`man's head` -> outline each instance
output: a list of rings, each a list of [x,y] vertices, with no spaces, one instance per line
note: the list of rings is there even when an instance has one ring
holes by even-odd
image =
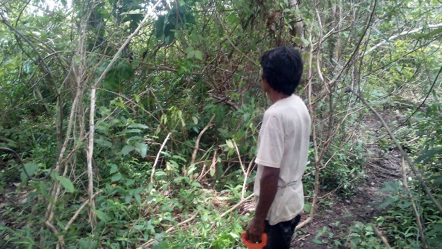
[[[302,75],[303,69],[303,64],[301,56],[298,50],[297,50],[292,47],[278,47],[273,49],[266,51],[261,57],[260,63],[263,69],[262,76],[263,81],[266,81],[271,88],[275,90],[284,94],[289,95],[293,94],[300,81]]]

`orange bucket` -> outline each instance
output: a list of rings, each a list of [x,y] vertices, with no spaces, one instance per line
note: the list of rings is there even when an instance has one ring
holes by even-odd
[[[245,239],[246,232],[243,232],[241,235],[242,241],[245,246],[249,249],[263,249],[267,244],[267,234],[265,233],[263,233],[261,239],[261,243],[253,243]]]

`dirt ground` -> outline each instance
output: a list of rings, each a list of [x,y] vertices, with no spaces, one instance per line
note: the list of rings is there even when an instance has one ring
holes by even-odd
[[[384,187],[383,183],[385,182],[397,180],[402,178],[401,157],[397,149],[391,148],[386,152],[381,153],[378,144],[366,144],[367,151],[373,156],[368,158],[363,167],[367,177],[362,181],[355,194],[347,199],[333,195],[325,200],[320,200],[319,206],[314,220],[296,232],[295,236],[292,241],[291,248],[312,248],[316,249],[329,248],[345,248],[345,242],[350,232],[348,228],[352,226],[358,221],[365,223],[373,222],[383,212],[378,208],[381,202],[382,193],[379,190]],[[367,117],[364,123],[371,130],[377,131],[381,127],[381,123],[373,117]],[[327,230],[320,236],[316,238],[317,234],[322,231],[326,226]],[[337,245],[335,241],[339,241],[342,245]],[[302,220],[308,218],[306,213]],[[325,192],[318,195],[321,196],[328,193]]]

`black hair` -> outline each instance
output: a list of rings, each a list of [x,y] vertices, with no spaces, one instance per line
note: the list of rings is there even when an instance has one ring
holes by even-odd
[[[289,95],[293,94],[300,81],[302,75],[303,69],[303,64],[300,52],[292,47],[284,46],[286,47],[278,47],[264,52],[260,59],[260,63],[263,69],[262,78],[267,80],[268,84],[275,90],[284,94]]]

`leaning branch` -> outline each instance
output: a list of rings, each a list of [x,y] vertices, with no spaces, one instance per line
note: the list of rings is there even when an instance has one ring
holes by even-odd
[[[421,27],[407,31],[402,32],[396,35],[394,35],[388,38],[388,39],[381,42],[372,47],[363,54],[362,54],[361,58],[362,57],[370,53],[379,47],[385,44],[386,43],[391,41],[399,37],[415,33],[422,31],[424,28],[425,27]],[[437,23],[439,24],[429,25],[425,28],[432,29],[442,28],[442,23]]]
[[[86,200],[75,213],[71,219],[69,221],[65,227],[64,229],[66,232],[78,216],[80,213],[89,202],[89,199],[86,199]],[[92,198],[94,198],[103,191],[101,189],[92,196]]]
[[[173,227],[170,227],[165,233],[167,234],[172,232],[178,228],[179,227],[191,221],[197,217],[198,212],[193,215],[193,216],[186,220],[180,223]],[[143,244],[139,247],[136,249],[139,249],[150,248],[156,240],[157,239],[152,239],[147,242]]]
[[[378,228],[374,225],[372,225],[372,227],[376,234],[380,237],[383,242],[385,246],[385,248],[390,249],[391,249],[391,247],[388,242],[386,238]]]
[[[195,163],[197,154],[199,147],[199,143],[202,136],[207,130],[208,128],[212,126],[212,122],[215,116],[215,113],[211,118],[209,122],[208,123],[199,134],[196,140],[194,149],[193,151],[190,165],[196,164]]]

